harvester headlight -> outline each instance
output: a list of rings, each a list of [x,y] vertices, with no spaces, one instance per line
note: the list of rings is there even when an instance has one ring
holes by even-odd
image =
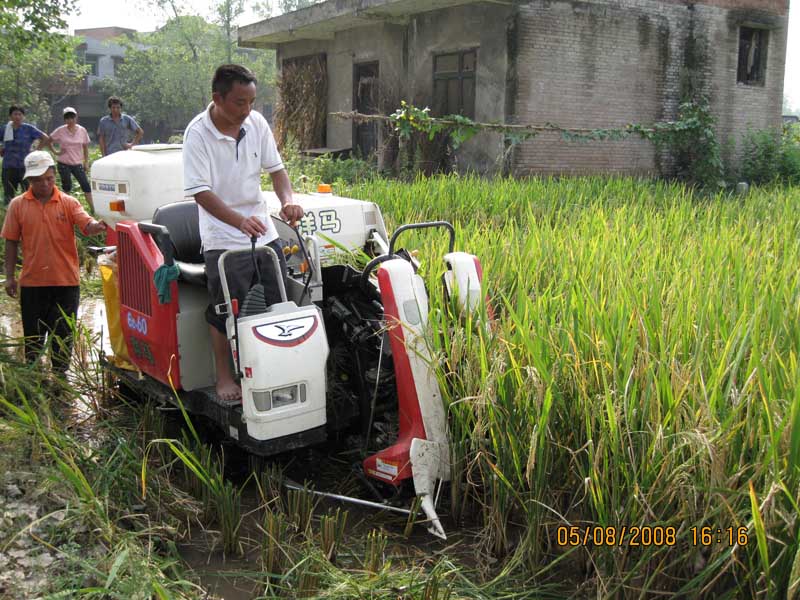
[[[305,403],[307,400],[307,391],[305,382],[304,383],[268,390],[256,390],[252,391],[252,397],[256,410],[260,412],[266,412],[272,409],[277,409],[298,403]]]
[[[272,391],[272,400],[274,409],[294,404],[298,401],[298,386],[296,385],[276,389]]]

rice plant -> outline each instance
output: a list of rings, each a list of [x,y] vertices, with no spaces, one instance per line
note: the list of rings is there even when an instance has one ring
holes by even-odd
[[[457,247],[478,255],[483,265],[486,290],[499,319],[490,334],[477,327],[454,328],[444,314],[431,313],[432,339],[450,419],[454,462],[449,509],[460,522],[478,521],[483,530],[479,550],[487,565],[498,558],[517,575],[557,580],[562,569],[579,574],[602,597],[627,597],[669,592],[698,597],[731,593],[780,596],[798,588],[798,495],[800,307],[799,189],[764,188],[746,197],[697,197],[686,188],[662,182],[607,178],[504,180],[444,177],[401,184],[377,180],[341,193],[378,202],[390,228],[409,221],[447,219],[457,226]],[[403,241],[420,250],[432,306],[441,305],[439,278],[444,240],[418,233]],[[557,537],[560,526],[627,534],[622,543],[590,542],[559,548]],[[745,528],[748,544],[696,543],[692,535],[702,528]],[[636,545],[630,531],[675,532],[674,543]]]
[[[312,521],[317,503],[314,496],[306,491],[308,484],[304,484],[304,489],[291,489],[287,490],[286,506],[286,513],[289,520],[292,524],[296,533],[304,537],[310,537],[311,533]]]
[[[321,517],[320,522],[320,546],[323,554],[331,563],[335,563],[337,550],[342,544],[344,540],[344,536],[348,513],[337,508],[335,512]]]
[[[385,564],[385,553],[387,542],[387,536],[382,532],[374,529],[369,532],[366,541],[364,560],[364,569],[369,572],[376,573],[380,571]]]

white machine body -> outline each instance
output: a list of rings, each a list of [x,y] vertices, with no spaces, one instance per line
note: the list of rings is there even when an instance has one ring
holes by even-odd
[[[238,319],[234,328],[233,317],[228,317],[229,339],[238,339],[238,348],[241,371],[242,406],[249,436],[259,440],[269,440],[326,425],[326,391],[325,367],[329,351],[322,315],[316,306],[297,307],[292,301],[273,305],[268,312]]]
[[[449,270],[444,273],[445,286],[449,295],[456,298],[459,306],[468,313],[473,313],[481,304],[481,284],[482,274],[480,270],[480,264],[475,256],[464,252],[452,252],[444,256],[445,263],[449,266]]]
[[[183,185],[182,147],[178,144],[149,144],[136,146],[132,150],[111,154],[95,161],[91,168],[91,184],[96,214],[112,227],[124,220],[146,221],[151,219],[156,209],[164,204],[184,200]]]

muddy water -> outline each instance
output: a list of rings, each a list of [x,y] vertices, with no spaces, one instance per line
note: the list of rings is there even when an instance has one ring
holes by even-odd
[[[102,348],[105,353],[112,353],[106,318],[104,299],[91,297],[82,300],[78,312],[78,322],[90,331],[95,338],[102,339]],[[2,306],[2,314],[0,314],[0,335],[16,339],[23,337],[22,325],[18,306],[15,302],[4,302]]]

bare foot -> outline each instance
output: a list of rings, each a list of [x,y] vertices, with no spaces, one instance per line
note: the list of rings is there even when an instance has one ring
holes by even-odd
[[[218,397],[225,402],[233,402],[241,399],[241,387],[232,380],[219,380],[216,385],[216,392]]]

